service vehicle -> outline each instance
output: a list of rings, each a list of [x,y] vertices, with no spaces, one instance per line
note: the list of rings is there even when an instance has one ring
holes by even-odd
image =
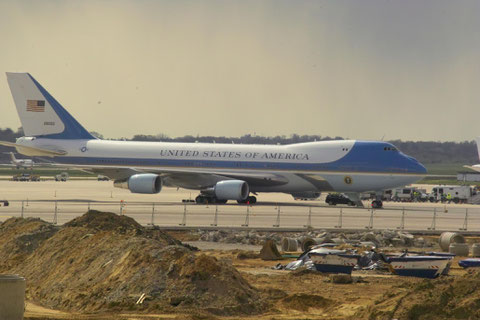
[[[471,198],[473,194],[473,189],[469,186],[447,185],[438,185],[433,187],[429,197],[430,202],[448,202],[461,203],[465,203]]]
[[[399,188],[392,190],[392,200],[398,202],[412,202],[414,198],[414,193],[416,189],[412,187],[408,188],[407,187],[405,188]]]
[[[18,174],[13,176],[12,179],[14,181],[40,181],[40,176],[27,173],[21,173],[23,174]]]
[[[356,205],[355,202],[350,199],[345,195],[340,193],[331,193],[327,195],[325,202],[329,204],[329,205],[346,204],[350,206],[354,206]]]
[[[422,189],[414,187],[403,187],[405,188],[401,188],[393,189],[390,194],[392,202],[393,201],[400,202],[424,202],[428,200],[428,196],[425,189]]]

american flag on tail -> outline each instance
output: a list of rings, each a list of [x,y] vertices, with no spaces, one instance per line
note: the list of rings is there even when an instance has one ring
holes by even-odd
[[[26,110],[29,112],[45,112],[45,101],[43,100],[27,100]]]

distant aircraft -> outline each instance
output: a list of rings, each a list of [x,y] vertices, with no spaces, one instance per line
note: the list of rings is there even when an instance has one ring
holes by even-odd
[[[480,164],[470,166],[466,165],[463,167],[469,168],[476,171],[480,172]],[[478,137],[476,138],[477,150],[480,160],[480,137]]]
[[[32,159],[16,159],[13,152],[7,152],[7,154],[10,154],[11,162],[10,160],[11,165],[7,165],[10,166],[18,168],[16,169],[24,168],[28,168],[32,169],[35,164]]]
[[[287,145],[254,145],[156,142],[110,141],[95,138],[77,121],[28,73],[7,73],[7,78],[25,134],[14,143],[4,141],[0,144],[15,147],[20,153],[31,156],[51,156],[54,162],[66,167],[78,168],[115,179],[113,186],[128,189],[134,193],[154,194],[160,192],[163,185],[199,190],[200,194],[196,199],[196,203],[224,203],[231,199],[243,203],[255,203],[257,193],[268,192],[281,192],[307,198],[315,197],[321,192],[344,192],[354,201],[361,205],[359,193],[369,191],[376,192],[378,199],[372,202],[372,206],[381,207],[383,190],[411,184],[426,175],[426,168],[413,158],[402,153],[389,143],[381,141],[357,141],[353,140],[312,142]]]

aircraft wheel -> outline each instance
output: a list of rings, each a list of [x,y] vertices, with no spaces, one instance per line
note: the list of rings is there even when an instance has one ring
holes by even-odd
[[[383,206],[383,204],[381,200],[375,200],[373,201],[372,202],[372,208],[382,208]]]
[[[251,196],[247,197],[247,202],[250,204],[255,204],[257,202],[257,198],[254,196]]]
[[[195,202],[198,204],[203,204],[207,203],[207,201],[206,197],[200,195],[195,198]]]

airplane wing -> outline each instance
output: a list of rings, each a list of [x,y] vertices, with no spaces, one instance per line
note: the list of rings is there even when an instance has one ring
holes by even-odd
[[[195,189],[211,187],[219,181],[230,179],[237,179],[245,181],[250,185],[261,186],[276,186],[288,183],[288,181],[284,176],[276,174],[259,172],[259,173],[232,172],[228,171],[203,169],[205,170],[185,168],[177,168],[173,169],[169,168],[139,168],[124,166],[116,166],[78,165],[54,164],[60,167],[67,167],[71,169],[77,169],[91,173],[104,175],[112,179],[119,180],[126,179],[135,174],[144,173],[152,173],[161,175],[164,185],[174,187],[191,188]]]
[[[280,175],[267,173],[252,173],[218,172],[219,171],[205,172],[177,172],[173,171],[167,172],[163,171],[161,174],[165,185],[172,186],[178,186],[186,188],[201,188],[213,186],[219,181],[230,179],[236,179],[246,181],[250,186],[265,187],[282,185],[288,183],[288,180],[284,177]]]

